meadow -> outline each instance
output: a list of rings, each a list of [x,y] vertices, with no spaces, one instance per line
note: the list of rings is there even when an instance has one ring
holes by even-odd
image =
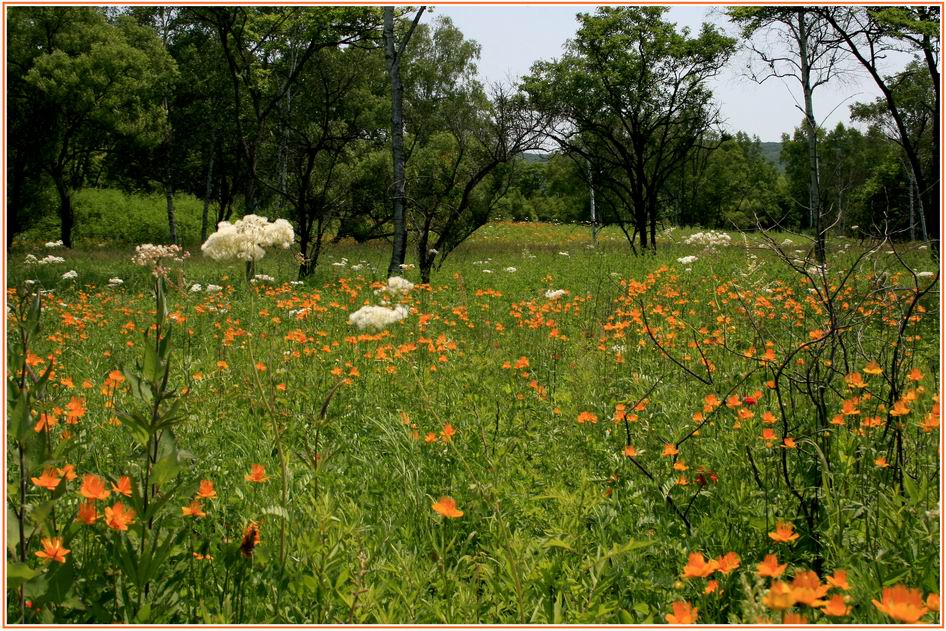
[[[940,537],[939,297],[937,267],[922,245],[832,238],[826,268],[814,266],[804,237],[786,234],[709,235],[679,228],[659,234],[657,254],[632,257],[621,232],[606,228],[594,248],[586,226],[493,222],[451,254],[430,284],[385,289],[388,244],[329,244],[315,274],[299,283],[290,252],[267,253],[254,271],[265,277],[249,284],[241,266],[210,261],[195,247],[183,262],[169,262],[157,291],[151,269],[133,264],[134,247],[87,242],[78,250],[45,249],[42,241],[20,241],[8,259],[7,621],[43,623],[743,623],[790,622],[893,623],[939,621]],[[377,330],[352,325],[349,314],[383,301],[406,306],[407,317]],[[26,254],[62,256],[61,263],[28,264]]]

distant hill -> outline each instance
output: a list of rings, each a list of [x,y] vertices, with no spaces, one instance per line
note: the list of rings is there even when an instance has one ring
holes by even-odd
[[[761,147],[763,155],[769,160],[778,168],[780,172],[784,172],[784,165],[781,163],[780,156],[782,144],[779,140],[776,142],[761,142]]]
[[[521,155],[523,160],[528,163],[543,162],[547,162],[550,154],[546,153],[525,152]]]

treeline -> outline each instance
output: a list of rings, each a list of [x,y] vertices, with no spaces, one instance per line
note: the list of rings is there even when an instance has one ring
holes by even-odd
[[[410,242],[424,279],[465,239],[493,216],[565,221],[588,221],[593,190],[598,224],[619,224],[633,247],[651,248],[660,222],[749,227],[758,224],[826,233],[828,229],[896,231],[934,238],[938,231],[938,8],[749,8],[731,12],[747,42],[765,28],[786,33],[784,57],[802,62],[801,49],[832,50],[862,64],[883,89],[883,98],[851,109],[868,131],[843,126],[826,133],[807,117],[792,137],[783,138],[783,172],[763,156],[758,139],[723,134],[708,83],[730,60],[739,43],[708,24],[697,33],[676,30],[659,7],[602,8],[579,16],[579,29],[559,59],[539,62],[518,85],[483,85],[476,72],[479,48],[442,15],[421,21],[425,8],[325,7],[132,7],[12,7],[8,9],[8,81],[7,242],[51,213],[58,216],[62,242],[71,247],[76,224],[74,194],[84,187],[109,187],[164,196],[170,242],[177,242],[176,201],[184,192],[203,200],[202,241],[218,222],[252,212],[292,220],[298,237],[301,276],[312,272],[327,238],[390,239],[393,243],[391,269],[404,262]],[[877,54],[891,48],[913,52],[917,61],[894,77],[880,76]],[[818,58],[807,66],[805,94],[834,77],[818,73]]]

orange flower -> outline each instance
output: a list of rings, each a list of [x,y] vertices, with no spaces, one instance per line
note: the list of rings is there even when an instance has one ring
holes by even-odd
[[[825,600],[819,600],[824,597],[830,588],[830,585],[822,585],[819,578],[815,572],[811,571],[806,571],[796,575],[792,583],[792,596],[796,602],[802,603],[811,607],[820,607],[827,604]]]
[[[733,394],[726,398],[726,403],[727,407],[732,409],[738,407],[742,405],[742,401],[738,395]]]
[[[441,496],[438,501],[431,505],[434,511],[450,519],[455,519],[463,516],[464,512],[457,509],[455,500],[449,496]]]
[[[705,589],[704,590],[704,595],[708,595],[717,591],[719,587],[719,584],[717,580],[709,580]]]
[[[127,531],[130,524],[134,522],[135,512],[133,509],[127,507],[121,502],[116,502],[113,506],[105,508],[105,520],[108,527],[116,530]]]
[[[36,556],[48,562],[58,562],[64,564],[66,555],[70,553],[70,550],[63,547],[62,542],[62,538],[43,538],[42,543],[44,550],[35,552]]]
[[[76,519],[77,522],[87,525],[93,525],[96,521],[98,517],[96,505],[94,501],[90,500],[85,500],[79,507]]]
[[[871,376],[878,375],[882,374],[883,371],[879,364],[875,361],[871,361],[864,369],[864,373]]]
[[[265,475],[265,468],[260,464],[252,464],[250,473],[245,475],[245,480],[254,483],[262,483],[268,481],[269,478]]]
[[[704,412],[711,412],[722,404],[720,400],[715,394],[711,394],[704,397]]]
[[[717,560],[719,571],[725,575],[729,574],[740,566],[740,558],[736,553],[731,551],[720,557]]]
[[[768,533],[770,538],[778,542],[792,542],[799,538],[799,535],[793,531],[794,528],[792,523],[786,522],[778,522],[776,526],[776,532]]]
[[[837,569],[834,574],[826,577],[826,582],[831,586],[845,591],[850,589],[850,585],[847,579],[847,572],[842,569]]]
[[[203,511],[199,500],[195,499],[188,506],[182,507],[182,516],[186,517],[188,516],[192,516],[196,518],[201,518],[206,517],[206,513]]]
[[[41,413],[38,421],[34,427],[34,432],[40,432],[44,430],[47,431],[56,426],[58,422],[55,416],[44,412]]]
[[[850,612],[850,608],[846,605],[844,596],[835,593],[831,598],[822,608],[822,611],[825,615],[834,617],[847,616]]]
[[[697,621],[698,613],[698,608],[691,606],[687,601],[676,601],[672,603],[673,613],[664,615],[667,622],[671,624],[693,624]]]
[[[579,424],[583,424],[586,422],[597,423],[598,419],[596,415],[588,411],[584,411],[578,414],[577,421]]]
[[[663,447],[662,456],[667,457],[672,457],[678,454],[679,452],[675,445],[671,443],[666,443]]]
[[[227,370],[229,367],[227,362],[223,360],[218,360],[216,363],[217,368],[220,370]]]
[[[131,482],[128,476],[121,476],[118,481],[117,485],[113,484],[111,485],[112,491],[127,497],[132,497],[132,489]]]
[[[862,375],[858,372],[854,372],[849,374],[845,376],[845,382],[849,388],[862,389],[867,387],[867,383],[863,379]]]
[[[84,497],[91,500],[106,500],[111,493],[105,487],[105,480],[98,476],[93,474],[84,474],[83,481],[80,490],[80,494]]]
[[[783,441],[782,448],[793,449],[797,448],[797,444],[795,440],[791,437],[786,437]]]
[[[255,365],[256,370],[260,372],[265,372],[266,370],[266,366],[265,364],[261,362],[257,362]]]
[[[521,356],[514,364],[514,369],[521,369],[529,367],[529,361],[527,357]]]
[[[761,437],[761,439],[767,442],[773,441],[777,439],[775,431],[771,428],[764,428]]]
[[[763,413],[761,418],[762,422],[766,424],[776,424],[777,420],[774,414],[770,410]]]
[[[625,447],[623,452],[625,456],[633,458],[638,456],[638,452],[635,447],[629,445]]]
[[[685,579],[696,578],[704,578],[711,575],[714,572],[719,569],[719,563],[715,560],[706,560],[701,552],[691,552],[688,556],[688,560],[683,569],[683,576]]]
[[[63,477],[68,481],[74,480],[77,476],[75,469],[73,464],[67,464],[58,470],[59,475]]]
[[[881,456],[874,460],[875,466],[882,469],[888,468],[890,466],[885,457]]]
[[[926,605],[930,611],[935,612],[940,612],[940,601],[939,594],[934,592],[928,595],[926,601]]]
[[[199,486],[197,497],[203,499],[217,499],[217,494],[213,482],[209,480],[201,480]]]
[[[688,470],[688,467],[683,460],[679,460],[673,464],[673,469],[677,471],[684,471]]]
[[[86,411],[85,404],[85,400],[79,397],[73,396],[65,406],[66,412],[66,424],[77,424],[80,418],[85,415]]]
[[[897,621],[909,624],[917,623],[930,609],[924,605],[920,590],[908,588],[901,584],[891,587],[883,588],[882,602],[872,599],[874,606],[883,613]]]
[[[786,625],[808,625],[808,619],[804,616],[796,612],[788,612],[783,616],[782,623]]]
[[[787,584],[781,581],[774,581],[768,593],[763,599],[763,604],[770,609],[784,610],[794,605],[795,601],[792,588]]]
[[[428,432],[425,436],[425,442],[428,443],[432,443],[437,441],[437,435],[433,432]]]
[[[911,381],[921,381],[923,378],[923,373],[916,366],[908,373],[907,378]]]
[[[57,488],[62,478],[58,477],[56,468],[46,468],[39,477],[32,477],[31,480],[37,486],[52,491]]]
[[[451,423],[447,422],[444,426],[441,433],[441,439],[445,444],[450,443],[452,438],[456,433]]]
[[[776,555],[772,554],[767,554],[763,561],[757,565],[757,572],[760,577],[767,577],[776,578],[782,575],[785,571],[787,567],[787,564],[779,565]]]
[[[904,416],[910,413],[910,409],[902,399],[895,402],[893,407],[890,411],[890,415],[896,417],[900,416]]]

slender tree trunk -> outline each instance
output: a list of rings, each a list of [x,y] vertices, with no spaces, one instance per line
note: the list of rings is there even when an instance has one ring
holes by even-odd
[[[213,176],[213,169],[215,156],[215,152],[211,151],[208,167],[205,185],[205,192],[203,204],[200,241],[202,245],[206,241],[208,234],[208,229],[209,209],[212,192]]]
[[[178,244],[178,238],[174,202],[174,191],[172,182],[170,180],[165,183],[166,204],[169,228],[170,243],[174,244]]]
[[[397,55],[394,27],[394,6],[386,6],[383,10],[383,33],[385,45],[385,55],[391,87],[392,110],[391,117],[392,143],[391,142],[394,176],[393,213],[394,231],[392,255],[388,270],[388,277],[400,274],[400,266],[404,263],[406,250],[406,227],[405,216],[406,196],[404,175],[405,167],[403,132],[402,89],[400,74],[400,60]]]
[[[597,220],[594,189],[593,172],[590,160],[587,163],[589,186],[590,210],[592,241],[593,247],[597,248]]]
[[[820,203],[819,171],[817,145],[817,124],[813,110],[813,89],[811,83],[811,62],[808,49],[808,27],[806,10],[799,10],[797,14],[799,41],[799,57],[801,73],[801,81],[804,95],[805,109],[806,130],[809,158],[809,210],[815,234],[815,252],[818,263],[822,265],[825,261],[825,236],[823,232],[823,221]]]
[[[908,194],[909,206],[909,224],[910,238],[911,242],[916,240],[916,217],[914,199],[915,180],[911,172],[909,180]]]
[[[63,173],[55,173],[53,177],[59,198],[60,236],[64,246],[71,249],[73,245],[72,236],[75,220],[74,209],[72,203],[72,191],[66,182]]]

